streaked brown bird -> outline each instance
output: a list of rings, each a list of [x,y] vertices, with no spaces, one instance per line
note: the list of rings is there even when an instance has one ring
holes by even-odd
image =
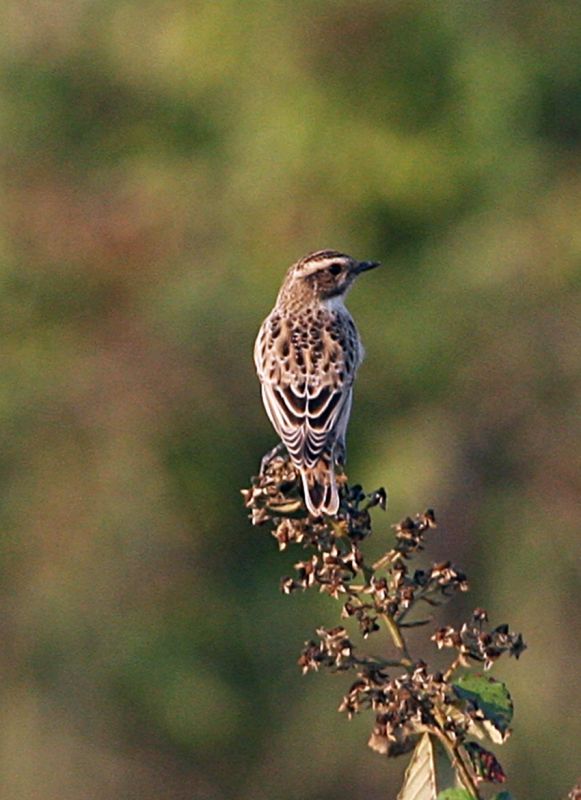
[[[289,268],[272,311],[262,324],[255,343],[254,358],[262,389],[262,397],[267,414],[281,441],[263,460],[263,465],[284,447],[301,475],[306,505],[311,515],[336,514],[340,505],[335,474],[335,463],[344,463],[346,431],[351,410],[353,383],[364,352],[356,326],[344,303],[346,294],[358,275],[380,265],[374,261],[359,261],[335,250],[321,250],[303,257]]]

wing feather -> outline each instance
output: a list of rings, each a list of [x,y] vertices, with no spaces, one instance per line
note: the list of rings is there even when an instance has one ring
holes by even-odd
[[[305,358],[295,339],[291,344],[289,355],[282,360],[273,342],[268,342],[267,319],[258,337],[255,350],[255,360],[262,387],[262,397],[268,417],[287,449],[297,467],[314,467],[324,453],[332,450],[336,441],[343,442],[351,406],[352,386],[359,359],[357,353],[350,359],[345,356],[346,341],[328,340],[328,347],[324,348],[319,359],[314,361],[309,357]],[[352,327],[351,346],[355,331]],[[346,323],[353,325],[350,317]]]

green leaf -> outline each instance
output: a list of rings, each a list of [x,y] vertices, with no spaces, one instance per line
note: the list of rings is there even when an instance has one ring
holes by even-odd
[[[449,786],[455,782],[455,772],[442,747],[431,738],[429,734],[424,733],[417,745],[405,773],[403,786],[396,800],[437,800],[439,788]],[[472,800],[469,795],[459,795],[457,800]]]
[[[461,677],[452,685],[455,693],[459,698],[467,701],[482,713],[483,717],[494,726],[500,735],[502,742],[510,735],[510,725],[513,715],[513,705],[511,697],[505,685],[501,682],[487,676],[481,675],[468,674]]]
[[[452,789],[447,789],[439,793],[436,800],[473,800],[472,796],[467,790],[460,788],[454,788]]]

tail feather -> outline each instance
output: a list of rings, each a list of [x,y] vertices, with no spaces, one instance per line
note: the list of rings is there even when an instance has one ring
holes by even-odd
[[[314,516],[321,516],[322,514],[335,515],[339,508],[339,498],[333,463],[329,457],[323,455],[314,467],[303,469],[301,471],[305,500],[309,512]]]

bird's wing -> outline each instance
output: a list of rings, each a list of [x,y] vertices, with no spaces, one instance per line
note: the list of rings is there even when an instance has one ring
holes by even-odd
[[[321,347],[303,346],[291,332],[282,342],[268,335],[268,331],[257,339],[255,359],[262,386],[262,397],[267,414],[295,464],[301,467],[314,467],[325,450],[331,449],[337,439],[344,438],[352,396],[352,386],[358,363],[358,342],[355,329],[343,324],[331,336],[321,332]]]
[[[315,395],[307,394],[305,398],[295,394],[295,387],[289,385],[285,389],[268,382],[262,384],[262,396],[266,411],[276,431],[287,448],[292,459],[298,466],[313,467],[325,451],[335,442],[338,433],[337,422],[342,416],[343,410],[350,405],[352,386],[335,389],[324,387]],[[304,411],[298,411],[299,404],[304,402]]]

